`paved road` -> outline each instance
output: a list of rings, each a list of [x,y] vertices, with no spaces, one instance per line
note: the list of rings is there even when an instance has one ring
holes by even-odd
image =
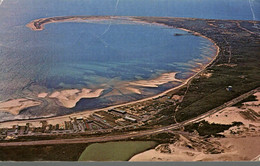
[[[202,114],[197,117],[175,124],[155,129],[143,131],[132,132],[125,134],[109,136],[82,138],[64,139],[50,140],[30,141],[24,142],[14,142],[0,143],[0,147],[3,146],[14,146],[35,145],[41,145],[62,144],[82,143],[103,142],[111,141],[127,139],[137,137],[160,133],[170,130],[174,129],[178,129],[184,125],[201,121],[205,118],[221,110],[226,107],[231,106],[239,102],[253,94],[259,91],[260,91],[260,87],[257,88],[246,93],[228,102],[227,102],[220,106],[211,110],[206,113]]]

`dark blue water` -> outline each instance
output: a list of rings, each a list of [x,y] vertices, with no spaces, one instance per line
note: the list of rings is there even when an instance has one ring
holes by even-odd
[[[117,0],[43,0],[4,0],[0,8],[1,9],[0,13],[11,17],[15,16],[16,20],[12,20],[17,23],[18,19],[25,17],[30,20],[35,18],[44,17],[48,17],[60,15],[113,15],[113,14],[121,16],[152,16],[187,17],[200,18],[223,19],[252,20],[253,20],[252,10],[257,20],[259,20],[260,12],[260,0],[119,0],[119,2],[116,11],[115,8]]]
[[[3,0],[0,6],[0,100],[24,97],[34,97],[41,92],[51,92],[62,89],[81,88],[105,88],[107,93],[112,90],[121,82],[125,82],[155,78],[166,72],[178,72],[178,78],[185,78],[191,74],[191,70],[199,63],[208,63],[208,57],[213,57],[215,53],[212,42],[200,37],[189,35],[178,37],[172,34],[177,33],[187,33],[180,30],[151,25],[112,24],[108,31],[108,23],[58,23],[46,25],[45,30],[35,32],[24,26],[34,19],[54,16],[85,15],[108,15],[131,16],[156,16],[187,17],[221,19],[229,19],[248,20],[259,19],[259,1],[232,0],[143,0],[31,0]],[[137,95],[117,97],[110,99],[102,97],[97,100],[94,99],[80,102],[76,109],[79,110],[89,106],[98,105],[104,106],[118,99],[125,101],[142,97]],[[176,85],[166,85],[158,88],[142,89],[144,96],[155,94]]]

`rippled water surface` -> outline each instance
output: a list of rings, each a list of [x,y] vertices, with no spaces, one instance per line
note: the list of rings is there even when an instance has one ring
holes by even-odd
[[[215,54],[215,49],[210,41],[201,37],[190,35],[183,31],[155,25],[144,25],[116,24],[108,22],[92,23],[62,23],[48,24],[43,31],[32,31],[24,25],[35,19],[54,16],[85,15],[108,15],[131,16],[156,16],[189,17],[221,19],[259,19],[259,11],[255,10],[259,6],[259,2],[255,1],[229,0],[231,1],[219,0],[207,1],[185,0],[181,1],[177,0],[43,0],[2,0],[0,4],[0,100],[25,97],[33,97],[42,91],[52,93],[57,90],[79,88],[104,88],[106,94],[126,82],[156,78],[164,73],[177,72],[177,78],[186,78],[192,74],[192,70],[200,63],[206,64]],[[167,84],[156,88],[143,88],[144,94],[140,95],[135,94],[125,95],[124,93],[119,97],[111,99],[102,96],[97,99],[86,99],[80,101],[74,110],[101,107],[112,103],[116,100],[123,100],[128,101],[158,93],[168,88],[176,86]],[[174,36],[175,33],[188,34],[183,36]]]

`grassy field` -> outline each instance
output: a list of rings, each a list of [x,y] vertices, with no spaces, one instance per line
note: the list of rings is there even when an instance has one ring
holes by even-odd
[[[0,150],[0,160],[3,161],[77,161],[79,157],[84,150],[87,146],[87,144],[66,144],[68,145],[61,144],[58,144],[54,145],[46,145],[26,146],[17,146],[1,147]]]
[[[179,122],[187,120],[202,114],[227,102],[243,94],[260,86],[260,63],[259,59],[260,51],[259,47],[260,39],[256,28],[252,28],[254,24],[246,21],[218,20],[202,20],[184,19],[180,18],[178,19],[149,17],[142,17],[141,20],[160,23],[170,26],[188,29],[201,34],[213,40],[218,46],[220,50],[218,57],[205,71],[205,73],[210,73],[211,77],[196,76],[191,82],[189,86],[180,90],[181,93],[187,91],[183,100],[179,105],[179,108],[175,115],[176,120]],[[245,29],[249,29],[253,32],[246,31],[237,26],[239,24],[243,25]],[[232,91],[228,91],[225,89],[229,86],[233,87]],[[183,96],[183,93],[179,94]]]
[[[92,144],[86,148],[79,158],[79,161],[126,161],[136,154],[140,153],[148,149],[155,147],[157,143],[153,141],[119,141],[121,142],[116,142],[98,143]]]

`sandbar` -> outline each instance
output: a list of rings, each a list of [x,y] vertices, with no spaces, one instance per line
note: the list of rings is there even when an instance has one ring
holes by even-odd
[[[43,92],[43,93],[38,94],[39,99],[40,98],[44,98],[47,97],[48,93]]]
[[[75,107],[78,101],[83,98],[96,98],[100,96],[104,89],[98,89],[94,91],[93,91],[90,89],[83,88],[82,90],[77,89],[73,89],[58,91],[52,93],[49,97],[50,98],[56,98],[62,106],[66,107],[67,108],[71,108]]]
[[[35,106],[39,105],[42,103],[39,101],[34,100],[30,99],[22,98],[21,99],[17,99],[9,100],[4,102],[0,102],[0,111],[5,112],[6,112],[10,113],[14,115],[18,115],[20,112],[22,110],[26,108],[32,107]]]
[[[74,114],[60,116],[45,118],[40,119],[40,120],[46,120],[51,121],[58,120],[62,121],[62,119],[66,119],[71,116],[82,116],[89,115],[90,112],[94,112],[99,111],[105,109],[109,109],[117,107],[125,106],[126,105],[133,104],[150,100],[152,100],[157,97],[159,97],[179,88],[186,86],[193,78],[198,76],[205,71],[204,70],[204,69],[213,64],[219,54],[220,50],[220,49],[216,43],[216,42],[209,38],[199,33],[195,34],[205,38],[206,38],[211,41],[216,49],[216,51],[215,55],[207,65],[203,66],[203,68],[199,71],[184,81],[183,80],[182,84],[167,90],[163,92],[153,96],[145,98],[135,101],[133,101],[121,104],[118,104],[99,109],[91,110],[86,110],[79,113],[72,113]],[[143,21],[141,17],[119,17],[118,15],[117,19],[125,19],[136,23],[151,24],[156,24],[170,28],[175,28],[183,30],[190,32],[194,32],[194,31],[182,28],[178,26],[170,26],[163,23],[161,23],[150,21]],[[35,26],[34,22],[40,21],[44,21],[45,18],[42,19],[34,20],[27,24],[27,27],[31,28],[31,30],[34,30]],[[9,125],[13,123],[19,123],[19,121],[14,121],[10,122],[5,122],[9,124],[1,123],[0,124],[1,125]],[[24,120],[27,122],[34,123],[38,123],[39,119],[33,121],[32,119],[30,120]],[[96,16],[95,18],[98,20],[102,18],[102,19],[106,20],[105,16]],[[63,22],[62,18],[65,18],[63,17],[57,17],[56,22]],[[174,18],[180,21],[181,20],[185,20],[185,18]],[[52,23],[47,21],[47,23],[41,22],[41,26],[48,23]],[[82,16],[87,19],[88,18],[92,16],[90,16]],[[108,20],[112,18],[113,17],[107,17],[107,21]],[[43,27],[39,27],[40,29],[38,30],[43,30]],[[70,16],[73,17],[78,17],[76,16]],[[73,23],[76,19],[73,21],[72,19]]]
[[[169,82],[177,81],[178,82],[182,82],[182,81],[175,78],[176,72],[171,72],[173,73],[165,73],[158,77],[154,79],[146,80],[140,80],[128,83],[131,85],[145,87],[158,87],[160,85],[165,84]]]

